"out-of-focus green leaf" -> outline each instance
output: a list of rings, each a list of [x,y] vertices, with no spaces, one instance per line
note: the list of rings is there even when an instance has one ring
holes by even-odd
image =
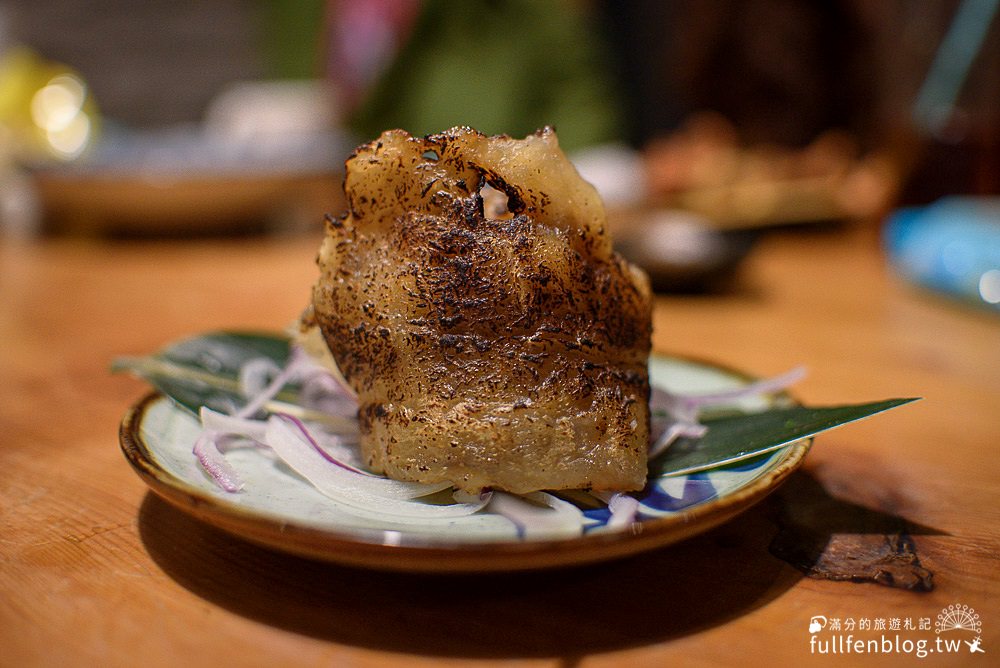
[[[117,358],[112,365],[112,372],[129,372],[142,378],[162,393],[196,414],[202,405],[218,411],[227,412],[247,402],[239,390],[239,372],[242,366],[251,360],[265,358],[271,361],[280,369],[287,364],[291,345],[287,338],[270,333],[226,332],[215,332],[179,341],[151,356]],[[293,401],[295,396],[290,387],[278,396],[278,400]]]

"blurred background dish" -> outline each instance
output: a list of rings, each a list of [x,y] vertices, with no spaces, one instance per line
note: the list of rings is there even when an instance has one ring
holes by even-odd
[[[354,145],[337,129],[332,114],[335,108],[329,86],[323,81],[303,80],[274,82],[241,82],[223,89],[209,105],[202,122],[141,131],[113,127],[79,160],[38,165],[34,171],[52,231],[87,233],[101,232],[158,234],[281,231],[305,230],[316,225],[325,212],[343,208],[340,184],[343,159]]]
[[[724,289],[739,265],[751,250],[758,235],[758,231],[746,228],[726,229],[715,226],[705,217],[689,211],[674,209],[655,209],[645,213],[631,213],[625,221],[619,221],[615,233],[615,247],[622,254],[646,270],[655,291],[693,293]]]
[[[259,0],[103,2],[99,11],[79,0],[3,0],[0,5],[0,226],[7,234],[164,235],[237,234],[318,230],[324,215],[341,212],[342,162],[352,147],[391,126],[421,134],[467,124],[488,133],[526,134],[543,125],[555,125],[564,148],[605,199],[621,249],[656,275],[659,290],[690,290],[718,283],[750,253],[753,239],[772,231],[845,225],[878,228],[896,206],[925,205],[947,195],[988,195],[1000,192],[1000,52],[995,0],[893,0],[889,2],[766,0],[587,1],[577,2],[398,0]],[[692,243],[701,247],[701,261],[692,263]]]
[[[21,236],[44,233],[139,236],[224,234],[303,230],[317,225],[325,213],[339,210],[342,161],[353,145],[339,126],[333,89],[323,75],[318,58],[323,21],[323,2],[152,2],[139,5],[112,0],[95,9],[89,2],[0,2],[0,130],[0,191],[5,213],[0,229]],[[53,122],[79,131],[67,140],[51,132]]]

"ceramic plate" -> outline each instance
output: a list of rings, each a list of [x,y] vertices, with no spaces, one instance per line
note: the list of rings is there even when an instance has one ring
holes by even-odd
[[[221,490],[203,472],[191,452],[200,425],[192,415],[161,394],[151,394],[127,412],[121,427],[121,445],[127,459],[152,490],[179,508],[219,528],[256,543],[292,553],[340,563],[395,570],[436,572],[503,571],[552,567],[605,560],[671,544],[707,530],[739,514],[775,489],[802,461],[812,442],[808,438],[766,455],[710,471],[651,479],[640,496],[640,520],[624,529],[607,527],[608,511],[603,507],[583,507],[586,520],[583,535],[568,537],[541,535],[519,538],[515,525],[499,515],[484,513],[414,526],[358,518],[288,469],[254,450],[233,451],[228,458],[246,482],[243,491],[233,494]],[[709,364],[655,355],[650,362],[651,384],[676,392],[699,393],[735,387],[748,381],[741,375]],[[764,398],[741,402],[736,408],[749,411],[766,407]]]

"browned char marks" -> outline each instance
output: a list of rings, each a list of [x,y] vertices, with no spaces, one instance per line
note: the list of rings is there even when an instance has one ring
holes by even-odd
[[[650,337],[650,293],[643,276],[610,250],[599,202],[594,194],[563,157],[550,130],[522,140],[488,138],[465,128],[420,140],[394,130],[355,152],[345,182],[351,212],[343,219],[327,219],[327,238],[320,255],[321,277],[314,291],[315,316],[340,369],[361,397],[362,446],[371,465],[394,477],[427,481],[447,480],[467,489],[498,487],[515,491],[569,488],[636,489],[645,481],[645,448],[648,435],[648,379],[646,369]],[[479,189],[486,182],[506,194],[510,215],[488,219]],[[564,170],[548,173],[532,164]],[[495,142],[506,143],[499,159]]]

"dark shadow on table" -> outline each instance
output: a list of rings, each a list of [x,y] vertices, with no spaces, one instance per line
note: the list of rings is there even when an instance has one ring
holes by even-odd
[[[589,566],[537,572],[448,576],[381,572],[334,565],[289,555],[243,541],[191,517],[149,493],[141,507],[139,521],[141,537],[150,554],[167,575],[200,597],[242,616],[280,628],[339,643],[394,652],[457,657],[572,657],[651,644],[718,625],[766,604],[793,585],[802,575],[768,553],[767,546],[775,531],[765,506],[758,506],[713,531],[674,546],[625,559]]]
[[[799,471],[776,494],[722,526],[685,542],[633,557],[589,566],[524,573],[465,575],[432,575],[377,572],[305,559],[250,544],[192,518],[149,492],[139,512],[140,537],[154,560],[175,581],[204,599],[245,617],[294,632],[339,643],[394,652],[453,657],[563,657],[571,664],[576,657],[652,644],[717,626],[761,607],[781,595],[830,554],[843,537],[868,534],[877,539],[901,526],[910,534],[938,534],[942,532],[901,520],[885,503],[871,502],[865,489],[853,490],[860,504],[831,495],[827,488],[839,489],[836,476]],[[790,530],[796,538],[797,560],[814,558],[793,567],[772,553],[772,540]]]
[[[843,464],[839,466],[814,466],[791,477],[770,500],[778,530],[769,547],[771,554],[792,565],[810,578],[859,583],[872,583],[919,593],[934,590],[934,573],[922,564],[914,536],[942,536],[948,533],[902,517],[906,504],[898,497],[902,487],[881,473],[861,473]]]

